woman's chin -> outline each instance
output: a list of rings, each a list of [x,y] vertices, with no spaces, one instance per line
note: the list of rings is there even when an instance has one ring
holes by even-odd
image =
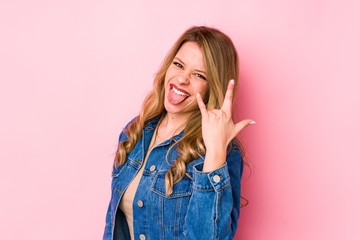
[[[166,112],[169,113],[174,114],[181,113],[181,110],[183,110],[176,105],[173,105],[169,103],[170,104],[166,104],[165,107]]]
[[[189,108],[185,109],[184,106],[174,105],[168,104],[170,105],[165,104],[165,108],[166,112],[170,114],[181,115],[188,115],[192,112],[196,110],[196,108]]]

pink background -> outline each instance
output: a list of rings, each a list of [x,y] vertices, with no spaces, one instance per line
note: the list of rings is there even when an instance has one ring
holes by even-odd
[[[244,130],[241,134],[252,169],[251,177],[247,170],[243,180],[243,193],[250,201],[250,205],[242,210],[236,239],[257,240],[264,239],[289,240],[311,239],[344,240],[360,240],[360,127],[360,75],[359,71],[360,43],[360,1],[303,0],[201,1],[89,1],[2,0],[0,4],[0,112],[0,157],[1,161],[0,176],[1,201],[0,208],[0,239],[100,239],[103,232],[106,208],[110,197],[110,172],[119,132],[128,121],[137,114],[143,99],[152,87],[152,79],[167,51],[181,33],[192,25],[205,25],[220,28],[233,39],[241,59],[241,84],[237,101],[237,119],[252,117],[258,123]]]

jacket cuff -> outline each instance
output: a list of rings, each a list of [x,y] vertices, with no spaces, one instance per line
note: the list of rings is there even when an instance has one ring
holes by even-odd
[[[230,183],[230,179],[227,162],[226,163],[220,167],[210,172],[202,172],[203,164],[203,163],[198,164],[193,166],[194,170],[194,188],[198,190],[207,191],[213,191],[215,190],[216,192],[220,191]]]

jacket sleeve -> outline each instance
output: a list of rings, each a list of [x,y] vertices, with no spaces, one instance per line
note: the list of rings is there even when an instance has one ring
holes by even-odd
[[[227,156],[226,163],[222,166],[210,172],[202,172],[203,163],[194,166],[193,191],[189,204],[185,222],[185,227],[184,234],[187,239],[233,239],[237,228],[240,208],[240,193],[241,187],[240,182],[243,170],[243,163],[240,150],[237,144],[232,144],[233,148]]]
[[[105,226],[104,234],[103,235],[103,239],[112,239],[112,234],[113,222],[111,216],[112,211],[115,211],[115,209],[112,209],[111,203],[111,199],[109,204],[106,215]],[[119,136],[118,147],[117,145],[117,150],[118,152],[120,142],[121,142],[127,139],[127,137],[126,132],[130,124],[134,121],[135,121],[136,117],[129,122],[121,132]],[[114,181],[112,179],[111,186],[111,190],[113,187]],[[113,168],[113,173],[116,168],[115,167],[115,163],[114,161]]]

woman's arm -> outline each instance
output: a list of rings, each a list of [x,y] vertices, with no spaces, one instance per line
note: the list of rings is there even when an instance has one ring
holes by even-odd
[[[226,163],[213,171],[207,172],[203,172],[203,164],[194,165],[193,193],[190,199],[188,210],[185,221],[185,227],[184,234],[189,239],[233,239],[236,231],[240,208],[240,195],[241,187],[240,182],[243,170],[243,164],[239,147],[232,143],[233,147],[226,159]]]
[[[103,238],[104,240],[111,239],[112,239],[112,230],[114,225],[113,224],[114,219],[112,219],[111,213],[115,211],[115,209],[112,209],[111,202],[109,202],[109,203],[106,215],[105,228]],[[120,133],[117,147],[117,151],[119,150],[119,146],[120,142],[121,142],[128,139],[126,132],[130,124],[134,121],[135,121],[136,117],[135,117],[126,125]],[[115,162],[113,164],[112,174],[113,173],[116,171]],[[111,189],[113,189],[114,179],[112,179],[111,184]]]
[[[203,164],[194,166],[195,175],[194,173],[193,193],[191,197],[185,222],[185,229],[184,234],[190,239],[232,239],[236,231],[240,207],[240,182],[243,169],[243,165],[240,148],[235,143],[234,139],[241,130],[250,124],[256,123],[250,119],[234,123],[232,117],[232,105],[233,99],[234,81],[230,80],[221,109],[215,109],[207,110],[200,94],[197,94],[197,101],[202,117],[202,134],[206,150],[205,160]],[[233,148],[227,156],[226,155],[230,142]]]

